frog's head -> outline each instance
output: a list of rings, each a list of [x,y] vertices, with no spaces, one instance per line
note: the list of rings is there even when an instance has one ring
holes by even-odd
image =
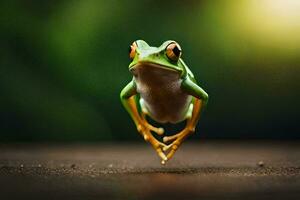
[[[159,47],[152,47],[148,45],[145,41],[141,40],[136,40],[138,41],[133,42],[130,48],[129,52],[129,56],[132,61],[129,65],[129,70],[131,70],[138,66],[142,65],[143,66],[153,66],[162,68],[167,70],[171,70],[179,72],[180,74],[184,71],[184,67],[181,60],[181,56],[182,52],[181,48],[177,42],[170,40],[165,42]]]

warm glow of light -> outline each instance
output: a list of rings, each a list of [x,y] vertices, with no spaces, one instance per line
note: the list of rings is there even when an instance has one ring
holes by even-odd
[[[237,1],[233,11],[231,15],[231,19],[235,22],[235,31],[240,32],[244,35],[247,35],[252,38],[256,41],[262,43],[287,49],[300,49],[300,0],[250,0],[248,1]]]
[[[300,28],[300,1],[298,0],[261,0],[260,3],[252,4],[254,13],[259,15],[262,19],[261,23],[264,23],[265,25],[274,26],[274,28],[278,27],[279,28]],[[257,14],[255,11],[256,10],[257,10]]]

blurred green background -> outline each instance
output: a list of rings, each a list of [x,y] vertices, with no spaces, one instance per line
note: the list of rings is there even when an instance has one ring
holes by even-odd
[[[0,2],[0,96],[0,141],[65,141],[136,140],[141,139],[135,128],[133,123],[119,101],[119,92],[132,79],[128,69],[128,47],[135,39],[143,39],[153,46],[159,46],[164,40],[173,39],[179,42],[183,50],[183,58],[194,73],[200,84],[210,94],[210,101],[197,129],[197,134],[192,138],[299,138],[300,89],[300,1],[296,0],[201,1],[191,0],[156,1],[144,0],[121,1],[79,0],[57,0],[47,1],[31,0],[25,1],[12,0]]]

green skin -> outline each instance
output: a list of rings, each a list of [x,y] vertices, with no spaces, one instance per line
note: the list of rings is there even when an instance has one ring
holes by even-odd
[[[161,123],[171,122],[172,123],[176,123],[191,118],[192,110],[191,106],[194,102],[196,98],[201,100],[204,107],[207,103],[208,99],[208,95],[197,83],[191,71],[181,58],[174,61],[167,57],[166,48],[172,43],[178,43],[170,40],[165,42],[159,47],[152,47],[142,40],[138,40],[134,43],[137,45],[136,49],[136,53],[129,66],[129,71],[134,75],[132,81],[125,86],[120,95],[122,103],[130,115],[134,119],[134,114],[128,103],[128,99],[134,95],[136,99],[137,107],[140,107],[139,114],[144,114]],[[171,108],[167,108],[168,104],[172,104],[174,102],[178,103]],[[159,109],[168,110],[168,113],[163,113],[163,117]],[[159,87],[155,86],[155,82],[159,82],[160,86]],[[138,80],[137,78],[145,77],[145,80]],[[152,77],[147,77],[147,74]],[[163,75],[159,76],[161,72]],[[137,122],[135,121],[136,125],[138,126]],[[143,101],[140,100],[144,97]]]

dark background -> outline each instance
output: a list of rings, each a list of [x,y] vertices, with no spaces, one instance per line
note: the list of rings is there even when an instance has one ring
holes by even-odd
[[[199,83],[210,94],[210,101],[197,129],[197,134],[192,138],[283,138],[288,139],[299,138],[300,86],[299,78],[300,66],[300,6],[298,0],[226,1],[163,1],[137,0],[133,1],[61,0],[44,1],[34,0],[23,1],[12,0],[0,2],[0,141],[95,141],[140,140],[134,124],[120,103],[119,94],[122,88],[130,81],[128,47],[135,39],[143,39],[153,46],[159,46],[164,40],[173,39],[179,42],[183,50],[183,58],[195,75]]]

